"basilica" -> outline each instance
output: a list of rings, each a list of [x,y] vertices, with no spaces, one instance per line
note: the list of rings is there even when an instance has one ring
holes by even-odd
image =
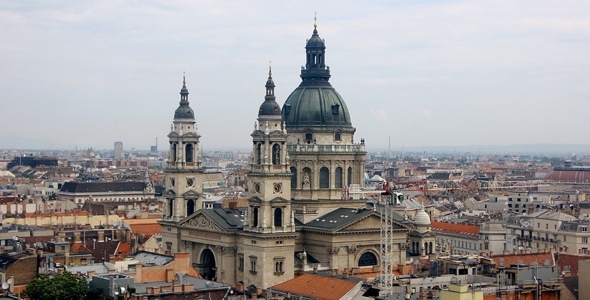
[[[259,109],[255,127],[252,133],[252,155],[248,175],[248,206],[211,209],[203,208],[202,185],[205,174],[201,164],[199,135],[193,111],[189,104],[189,93],[184,80],[180,95],[180,103],[174,114],[173,125],[168,135],[170,146],[165,179],[166,215],[161,222],[164,246],[170,253],[187,252],[193,265],[204,278],[226,283],[267,288],[291,279],[299,272],[326,270],[339,273],[368,268],[376,270],[387,255],[391,269],[406,263],[406,244],[410,228],[404,222],[397,220],[390,221],[392,235],[390,253],[384,254],[381,246],[382,216],[377,210],[369,208],[363,196],[366,151],[364,141],[355,142],[351,116],[344,100],[330,84],[330,70],[326,65],[326,48],[315,23],[313,33],[306,43],[305,64],[301,71],[301,83],[290,95],[281,107],[276,101],[274,93],[275,85],[269,68],[264,99]]]

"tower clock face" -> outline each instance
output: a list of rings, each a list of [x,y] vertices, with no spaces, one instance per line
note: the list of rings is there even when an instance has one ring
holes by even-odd
[[[256,182],[255,184],[254,182],[254,189],[255,193],[260,193],[260,183]]]
[[[282,183],[274,183],[273,186],[273,190],[275,194],[281,193],[282,191]]]

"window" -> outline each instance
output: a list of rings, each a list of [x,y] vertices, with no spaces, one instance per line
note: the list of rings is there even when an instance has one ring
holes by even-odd
[[[548,229],[548,224],[546,224],[546,229]]]
[[[334,115],[338,115],[339,113],[339,105],[337,104],[333,104],[331,108],[332,108],[332,114]]]
[[[284,274],[284,268],[283,268],[285,257],[274,257],[273,259],[275,268],[274,269],[274,274],[276,275],[280,275]]]
[[[252,226],[254,227],[258,227],[258,207],[254,207],[252,210]]]
[[[256,269],[257,257],[255,256],[249,256],[250,262],[250,272],[251,274],[255,274],[257,273]]]
[[[297,186],[297,169],[295,167],[291,167],[290,169],[291,173],[291,188],[296,188]]]
[[[320,180],[319,187],[322,188],[329,188],[329,169],[325,167],[322,167],[320,170]]]
[[[581,226],[581,231],[583,232],[587,232],[588,230],[587,226]]]
[[[336,133],[334,137],[334,140],[337,141],[341,141],[341,135],[340,133]]]
[[[588,243],[588,237],[582,237],[582,243]]]
[[[335,187],[338,188],[342,188],[343,180],[342,180],[343,175],[343,171],[341,167],[337,167],[335,171]]]
[[[244,258],[243,254],[239,254],[239,259],[238,270],[240,271],[244,271]]]
[[[282,210],[281,208],[276,208],[274,211],[274,227],[282,227],[282,219],[283,215]]]
[[[350,166],[347,170],[347,184],[349,187],[352,183],[352,169]]]
[[[310,141],[314,138],[313,137],[312,133],[306,133],[305,135],[305,139],[306,141]]]
[[[272,163],[273,165],[277,165],[280,164],[281,160],[281,149],[279,144],[274,144],[272,150]]]

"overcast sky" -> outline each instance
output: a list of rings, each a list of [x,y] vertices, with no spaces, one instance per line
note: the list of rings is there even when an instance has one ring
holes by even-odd
[[[165,149],[174,111],[179,103],[183,71],[186,75],[190,103],[195,112],[204,150],[250,147],[253,125],[264,97],[268,66],[271,60],[277,101],[281,105],[300,82],[300,70],[305,61],[305,43],[312,33],[315,12],[320,36],[326,43],[326,62],[332,73],[330,81],[346,102],[356,131],[355,140],[365,139],[369,150],[388,147],[390,138],[392,150],[400,147],[529,144],[590,144],[590,1],[442,1],[119,1],[0,1],[0,148],[44,148],[48,147],[112,149],[114,141],[123,141],[125,149],[148,149],[158,137],[159,149]]]

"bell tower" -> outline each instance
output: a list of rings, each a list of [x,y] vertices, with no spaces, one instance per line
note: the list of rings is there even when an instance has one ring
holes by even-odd
[[[251,196],[248,200],[247,212],[244,218],[244,226],[243,233],[244,237],[243,254],[247,270],[243,272],[243,281],[245,285],[254,285],[258,287],[266,288],[293,278],[295,240],[297,236],[295,229],[294,216],[291,205],[291,194],[290,183],[291,177],[287,146],[287,133],[282,120],[281,109],[276,101],[274,93],[274,84],[269,66],[269,76],[265,86],[266,90],[265,100],[260,107],[257,121],[254,126],[252,137],[253,144],[251,165],[248,174],[248,189]]]
[[[168,135],[170,147],[168,160],[165,172],[165,196],[167,200],[167,213],[166,218],[178,221],[183,218],[190,215],[202,207],[202,200],[200,196],[202,193],[202,173],[199,140],[200,136],[197,131],[197,127],[193,111],[189,104],[188,97],[189,93],[186,84],[185,78],[183,75],[183,85],[180,92],[181,98],[178,107],[175,112],[173,122],[170,133]]]
[[[269,76],[265,86],[266,90],[265,100],[260,107],[257,121],[254,126],[254,130],[251,135],[253,139],[253,145],[251,166],[248,175],[249,180],[248,187],[252,196],[249,200],[249,215],[246,221],[245,230],[257,232],[295,232],[294,221],[291,207],[289,158],[287,150],[287,133],[282,120],[281,109],[276,100],[274,93],[274,85],[271,68],[269,66]]]

